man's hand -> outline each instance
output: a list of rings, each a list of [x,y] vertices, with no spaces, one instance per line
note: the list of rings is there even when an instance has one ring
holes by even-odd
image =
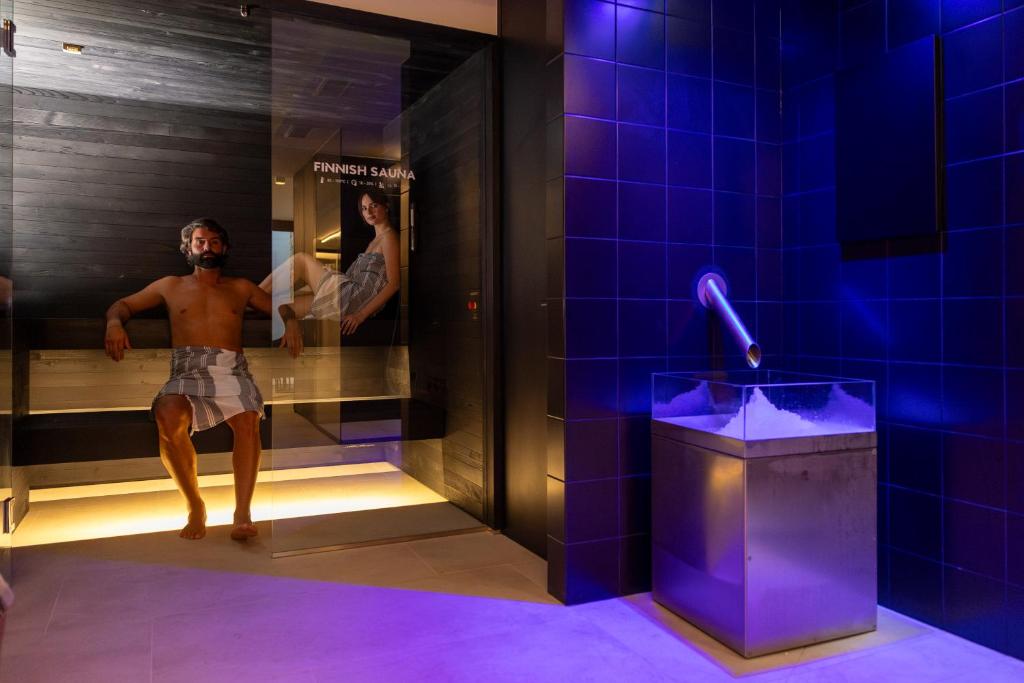
[[[358,327],[365,321],[366,316],[362,315],[359,313],[345,315],[341,320],[340,327],[341,333],[345,335],[349,335],[355,332]]]
[[[290,354],[292,358],[297,358],[303,350],[304,344],[301,326],[295,318],[286,321],[285,326],[285,331],[280,343],[280,348],[288,348]]]
[[[132,349],[128,336],[123,326],[120,322],[114,321],[108,323],[106,331],[105,342],[105,347],[106,355],[116,362],[123,359],[125,349]]]

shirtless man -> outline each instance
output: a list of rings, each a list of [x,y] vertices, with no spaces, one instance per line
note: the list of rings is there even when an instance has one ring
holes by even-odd
[[[191,432],[206,429],[226,421],[234,433],[233,463],[235,504],[231,539],[246,540],[258,533],[249,513],[259,467],[261,448],[259,422],[263,417],[263,401],[247,366],[241,347],[243,315],[247,305],[269,315],[272,298],[248,279],[223,277],[222,270],[230,244],[225,230],[210,218],[192,220],[182,231],[180,249],[193,269],[191,275],[163,277],[136,293],[116,301],[106,312],[106,355],[119,362],[131,346],[123,325],[133,314],[164,304],[169,312],[173,348],[171,378],[153,401],[152,411],[158,427],[161,460],[188,503],[188,521],[179,536],[197,540],[206,534],[206,510],[198,488],[196,453],[190,438]],[[290,320],[280,346],[287,346],[294,357],[301,351],[301,333],[296,320]]]

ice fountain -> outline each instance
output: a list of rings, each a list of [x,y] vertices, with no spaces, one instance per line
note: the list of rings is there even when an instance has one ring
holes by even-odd
[[[873,630],[876,625],[876,443],[874,382],[768,371],[654,374],[652,378],[652,499],[653,593],[655,600],[744,656],[751,657]]]

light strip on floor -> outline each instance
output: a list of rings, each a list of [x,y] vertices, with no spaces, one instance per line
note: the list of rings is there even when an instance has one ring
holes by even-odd
[[[36,489],[30,491],[30,503],[41,502],[175,490],[175,483],[169,477],[167,478],[97,484],[92,484]],[[365,463],[283,469],[279,470],[263,470],[258,474],[257,483],[266,483],[341,476],[349,476],[399,471],[396,467],[388,462]],[[202,475],[198,477],[200,488],[233,485],[233,475],[229,473],[223,474]]]

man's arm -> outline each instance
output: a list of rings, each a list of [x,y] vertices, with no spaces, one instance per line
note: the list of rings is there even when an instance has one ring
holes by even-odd
[[[285,324],[285,332],[281,340],[280,346],[289,349],[290,354],[293,358],[298,356],[302,351],[304,347],[301,328],[294,310],[289,304],[284,304],[279,307],[279,312]],[[272,317],[272,297],[264,290],[250,282],[252,286],[250,294],[249,304],[255,309]]]
[[[111,305],[106,314],[106,325],[105,346],[106,354],[115,361],[123,360],[125,349],[132,349],[127,335],[124,329],[124,325],[131,316],[139,312],[153,308],[164,302],[164,288],[169,278],[163,278],[152,283],[140,291],[116,301]]]

